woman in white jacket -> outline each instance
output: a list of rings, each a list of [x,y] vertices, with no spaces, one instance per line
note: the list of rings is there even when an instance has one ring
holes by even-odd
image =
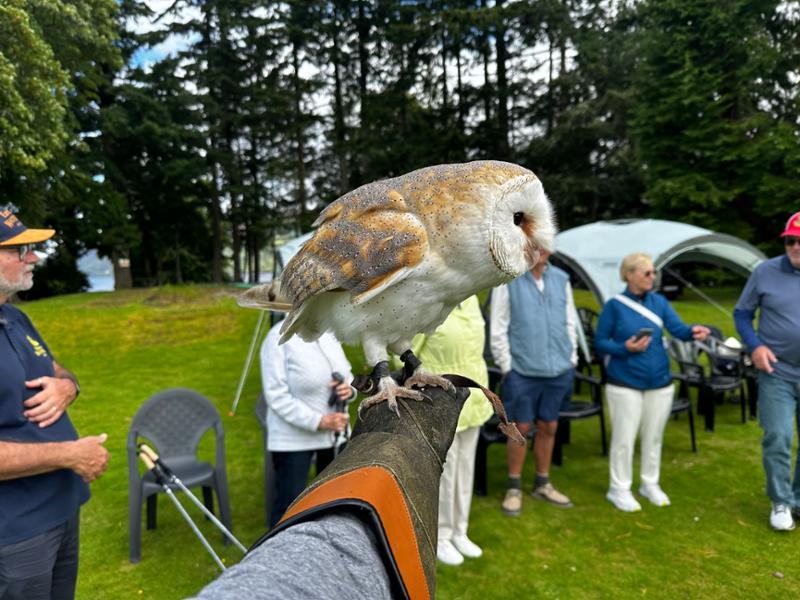
[[[340,401],[348,402],[355,397],[355,390],[348,385],[352,378],[351,367],[340,344],[332,334],[326,333],[315,342],[308,343],[296,336],[279,346],[279,327],[274,326],[263,342],[260,353],[263,389],[268,408],[267,415],[268,449],[271,453],[276,475],[276,493],[270,512],[270,527],[277,523],[291,503],[306,486],[313,456],[316,452],[316,472],[320,472],[334,458],[334,449],[344,442],[343,433],[348,422],[348,413],[336,411],[336,407],[329,404],[333,391]],[[336,380],[334,373],[340,375],[341,382]]]

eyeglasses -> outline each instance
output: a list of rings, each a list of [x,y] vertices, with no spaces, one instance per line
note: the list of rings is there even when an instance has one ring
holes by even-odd
[[[12,251],[18,251],[19,259],[23,261],[29,252],[33,251],[35,245],[31,243],[26,244],[16,245],[4,247],[1,249]]]
[[[646,277],[655,277],[658,275],[658,271],[655,269],[651,269],[653,270],[647,270],[642,272],[642,274]]]
[[[788,247],[790,247],[796,245],[800,245],[800,238],[791,236],[787,236],[785,237],[784,238],[784,245]]]

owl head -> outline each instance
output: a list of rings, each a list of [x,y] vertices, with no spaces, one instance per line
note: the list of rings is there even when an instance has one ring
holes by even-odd
[[[487,208],[489,244],[489,251],[495,265],[509,280],[517,277],[529,270],[538,262],[540,250],[553,251],[557,229],[552,208],[540,181],[532,172],[525,170],[525,172],[507,180],[499,186],[499,194],[493,195],[493,200]]]

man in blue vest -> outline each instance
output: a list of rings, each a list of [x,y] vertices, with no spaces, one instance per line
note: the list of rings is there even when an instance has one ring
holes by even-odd
[[[800,462],[796,467],[793,479],[791,472],[791,453],[796,419],[800,416],[800,211],[789,218],[782,235],[786,253],[760,263],[750,276],[735,308],[734,317],[737,330],[745,343],[755,366],[759,370],[758,385],[758,406],[759,420],[763,430],[762,457],[766,478],[766,490],[772,504],[770,523],[773,530],[786,531],[796,528],[792,513],[800,510]],[[759,309],[758,333],[752,328],[756,309]]]
[[[34,266],[38,259],[31,246],[51,238],[55,231],[27,229],[9,209],[0,209],[0,598],[4,600],[41,600],[74,598],[78,567],[79,508],[89,497],[88,483],[100,476],[106,469],[108,453],[103,446],[107,435],[79,438],[65,411],[80,392],[76,376],[55,361],[49,348],[25,314],[7,302],[12,294],[32,288]]]
[[[495,362],[503,373],[502,396],[509,418],[514,421],[522,434],[527,436],[535,422],[536,430],[533,446],[536,473],[532,496],[566,509],[572,506],[570,499],[553,487],[548,479],[561,405],[570,398],[577,355],[577,338],[574,302],[568,274],[548,263],[549,253],[543,251],[539,261],[530,272],[493,291],[491,313],[491,349]],[[527,450],[525,446],[508,443],[507,448],[508,472],[508,487],[502,506],[504,513],[514,516],[519,515],[522,507],[521,476]]]

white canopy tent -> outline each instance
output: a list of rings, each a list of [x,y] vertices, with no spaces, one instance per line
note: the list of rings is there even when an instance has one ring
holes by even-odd
[[[726,268],[745,277],[766,257],[759,249],[738,238],[691,225],[671,221],[651,219],[630,219],[626,220],[602,221],[577,227],[561,232],[556,239],[556,252],[554,259],[572,270],[589,287],[601,305],[624,288],[619,275],[619,268],[623,257],[633,252],[645,252],[653,256],[654,266],[659,270],[682,263],[705,263]]]
[[[314,231],[310,231],[298,237],[289,240],[277,248],[275,252],[275,256],[273,274],[275,279],[285,267],[289,261],[299,250],[301,246],[313,236]]]

